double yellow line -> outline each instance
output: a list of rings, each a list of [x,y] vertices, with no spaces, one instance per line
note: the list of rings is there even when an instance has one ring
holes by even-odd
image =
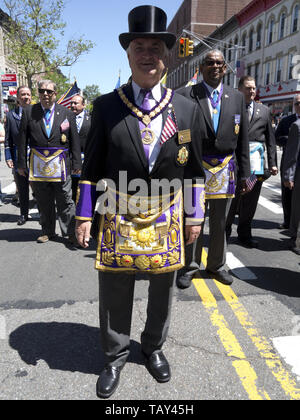
[[[193,283],[202,301],[204,307],[209,316],[212,323],[217,329],[217,333],[222,344],[228,356],[232,358],[232,365],[241,381],[244,388],[251,400],[270,400],[270,397],[264,388],[258,385],[258,378],[254,369],[248,360],[239,343],[224,317],[219,311],[217,302],[209,288],[204,280],[196,278]],[[277,353],[268,339],[263,336],[255,326],[251,317],[234,292],[229,286],[225,286],[217,281],[214,281],[225,300],[228,304],[241,325],[248,335],[256,348],[260,356],[264,361],[288,397],[293,400],[300,400],[300,390],[288,371],[284,367]],[[207,255],[205,250],[203,250],[202,262],[206,266]]]

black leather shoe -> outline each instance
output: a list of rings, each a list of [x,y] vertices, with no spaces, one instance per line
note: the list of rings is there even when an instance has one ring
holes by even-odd
[[[239,237],[238,239],[241,245],[242,245],[248,248],[258,248],[258,241],[255,240],[251,238],[241,238]]]
[[[96,392],[98,397],[101,398],[109,398],[116,390],[118,386],[120,376],[121,368],[110,366],[106,366],[102,372],[101,373],[96,385]]]
[[[17,222],[17,225],[20,226],[25,224],[28,219],[28,217],[26,217],[22,215],[21,215]]]
[[[161,351],[157,353],[152,353],[149,357],[144,354],[145,360],[145,365],[150,374],[160,383],[168,382],[170,380],[171,376],[170,367],[168,362],[162,351]]]
[[[293,246],[291,250],[295,253],[295,254],[300,255],[300,248],[295,246],[294,248]]]
[[[190,287],[192,282],[192,276],[187,274],[180,275],[178,272],[176,279],[176,284],[179,289],[185,289]]]
[[[209,270],[206,270],[208,274],[221,283],[226,285],[230,285],[233,283],[233,279],[231,275],[225,270],[222,270],[217,272],[213,272]]]

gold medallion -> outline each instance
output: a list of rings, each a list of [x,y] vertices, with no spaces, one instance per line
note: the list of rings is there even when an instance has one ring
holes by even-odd
[[[64,143],[66,143],[67,139],[66,135],[64,134],[62,134],[61,138],[61,142]]]
[[[239,124],[236,124],[235,127],[235,134],[238,135],[240,131],[240,127]]]
[[[152,144],[155,139],[155,133],[149,128],[147,127],[142,130],[141,131],[142,140],[143,144],[148,145]],[[143,136],[144,133],[146,133],[144,137]]]
[[[178,153],[177,160],[179,164],[184,165],[187,163],[189,155],[189,153],[186,147],[182,147],[179,151]]]
[[[150,124],[151,120],[150,116],[148,115],[144,115],[143,119],[142,120],[143,124],[147,125],[146,126]]]
[[[218,110],[216,109],[214,109],[213,112],[214,114],[218,114]]]

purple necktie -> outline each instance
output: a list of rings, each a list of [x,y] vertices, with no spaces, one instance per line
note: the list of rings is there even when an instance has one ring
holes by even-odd
[[[151,94],[151,90],[141,89],[140,92],[144,97],[142,104],[141,103],[141,108],[146,111],[150,111],[151,110],[150,99]],[[144,150],[147,160],[148,161],[149,161],[150,145],[146,144],[143,143]],[[140,130],[142,132],[143,128],[144,130],[146,126],[140,120],[139,124]],[[143,140],[144,136],[145,138],[146,133],[144,132],[145,133],[141,133],[141,135]],[[151,124],[148,124],[147,128],[151,128]]]

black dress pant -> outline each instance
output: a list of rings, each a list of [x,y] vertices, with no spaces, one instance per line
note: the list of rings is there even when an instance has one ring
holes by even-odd
[[[16,170],[14,174],[19,196],[20,208],[20,215],[24,216],[26,218],[28,217],[29,207],[29,185],[28,176],[21,176]]]
[[[238,215],[238,225],[237,229],[238,237],[243,240],[251,239],[252,237],[251,229],[252,221],[254,218],[262,186],[262,182],[257,181],[252,190],[249,192],[243,195],[240,194],[240,188],[237,188],[235,197],[232,201],[230,209],[227,217],[226,226],[226,233],[228,237],[230,236],[233,223],[236,215]]]
[[[135,274],[125,272],[117,273],[107,273],[99,272],[99,292],[100,314],[100,325],[103,350],[108,364],[117,367],[122,367],[125,363],[129,355],[131,322],[134,297],[135,278]],[[144,353],[149,356],[154,352],[161,349],[167,337],[170,321],[173,287],[175,272],[162,274],[146,274],[145,280],[149,280],[147,315],[145,327],[141,335],[141,346]]]

